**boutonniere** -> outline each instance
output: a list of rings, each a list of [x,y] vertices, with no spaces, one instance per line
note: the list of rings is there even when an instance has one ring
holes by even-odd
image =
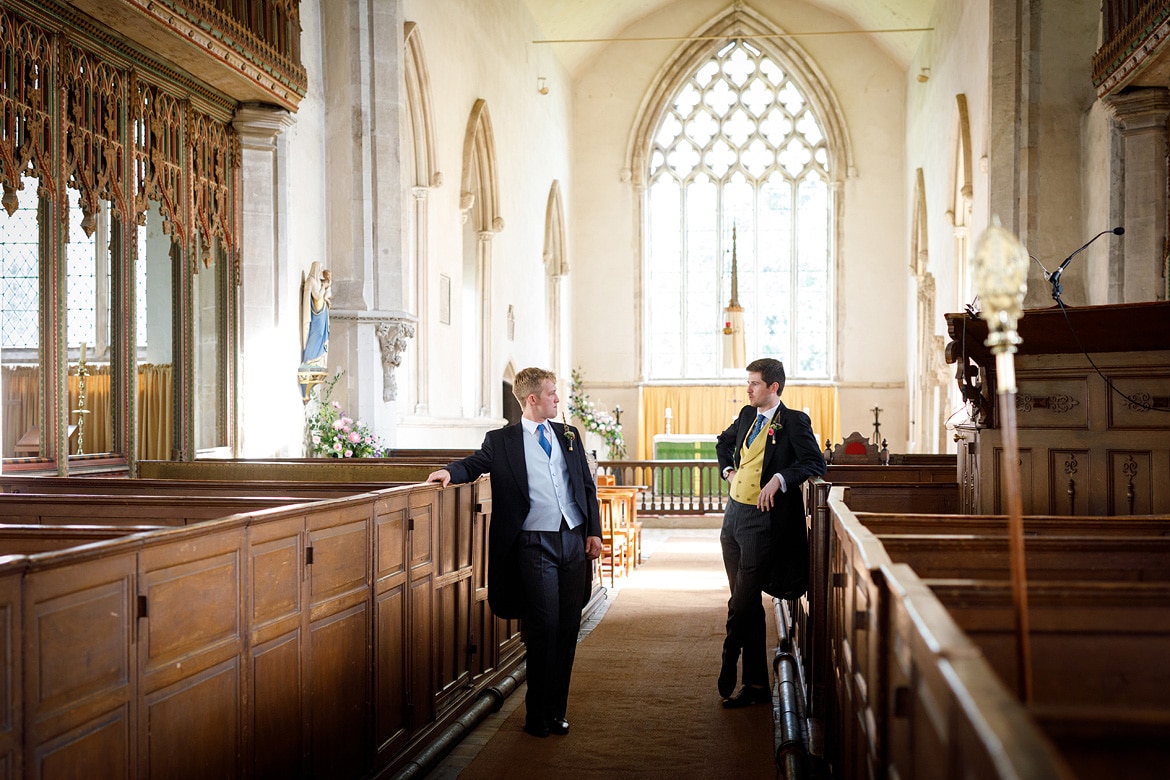
[[[775,438],[776,432],[782,429],[782,424],[776,421],[770,423],[766,431],[766,435],[769,437],[771,444],[775,445]]]
[[[576,436],[572,429],[568,425],[564,413],[562,413],[563,435],[567,442],[569,451],[573,451],[573,445]]]

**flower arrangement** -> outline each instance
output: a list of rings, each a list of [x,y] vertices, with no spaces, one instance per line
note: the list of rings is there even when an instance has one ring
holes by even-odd
[[[340,371],[323,384],[316,409],[307,417],[307,444],[311,455],[317,457],[349,458],[354,457],[383,457],[386,449],[365,424],[346,415],[338,402],[330,399],[333,388],[344,372]]]
[[[573,369],[571,376],[568,410],[573,417],[580,421],[585,429],[601,436],[608,448],[608,459],[616,460],[626,457],[626,448],[620,425],[611,414],[596,409],[594,404],[583,391],[583,380],[579,369]]]

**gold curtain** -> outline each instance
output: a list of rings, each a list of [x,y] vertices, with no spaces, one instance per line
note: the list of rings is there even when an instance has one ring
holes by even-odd
[[[747,401],[746,390],[743,385],[729,386],[642,386],[639,410],[637,460],[652,459],[654,435],[666,433],[665,411],[668,407],[672,412],[671,433],[676,434],[719,434],[730,424]],[[822,447],[826,439],[840,441],[840,415],[837,388],[833,386],[787,385],[780,397],[785,406],[809,413],[814,431]]]
[[[140,459],[169,459],[172,435],[172,366],[145,364],[139,367],[138,394],[138,447]],[[9,457],[14,451],[16,442],[31,428],[38,424],[39,368],[35,366],[4,366],[3,371],[3,452]],[[110,386],[109,365],[90,365],[86,385],[86,407],[89,411],[85,425],[84,447],[85,453],[102,453],[110,450],[112,439],[112,420],[110,410]],[[79,382],[75,366],[71,366],[68,382],[69,425],[76,425]],[[71,442],[74,451],[77,443],[75,438]]]
[[[170,460],[173,437],[173,373],[171,364],[141,364],[138,371],[138,424],[137,435],[139,460]]]

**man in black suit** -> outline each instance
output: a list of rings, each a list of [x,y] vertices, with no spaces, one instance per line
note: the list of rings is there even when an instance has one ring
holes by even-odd
[[[765,615],[760,594],[777,571],[786,579],[803,583],[785,586],[785,597],[794,598],[807,586],[807,543],[803,497],[799,487],[806,479],[824,474],[825,464],[807,415],[784,406],[779,400],[786,380],[782,362],[767,357],[747,365],[749,405],[742,408],[736,421],[717,437],[716,450],[722,474],[731,484],[720,537],[726,573],[731,591],[718,687],[725,708],[735,708],[771,701],[765,643]],[[733,695],[741,651],[743,661],[741,690]]]
[[[429,475],[427,482],[470,482],[489,472],[493,509],[489,535],[488,602],[497,617],[522,619],[527,658],[526,732],[539,737],[567,734],[566,705],[582,609],[591,587],[591,561],[600,555],[602,547],[597,491],[577,429],[554,422],[559,402],[554,373],[538,368],[526,368],[515,375],[513,392],[523,408],[522,421],[487,433],[479,451]]]

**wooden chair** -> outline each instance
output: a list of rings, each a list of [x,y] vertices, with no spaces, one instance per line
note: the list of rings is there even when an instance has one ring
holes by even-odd
[[[637,519],[637,495],[643,489],[639,486],[610,486],[598,485],[599,500],[602,496],[614,502],[613,517],[616,529],[626,535],[629,552],[629,569],[642,563],[641,540],[642,523]]]
[[[608,569],[611,587],[615,586],[618,572],[625,574],[629,569],[629,544],[627,534],[619,528],[615,520],[617,500],[615,496],[598,496],[601,526],[602,553],[599,559],[601,570],[602,583]]]

